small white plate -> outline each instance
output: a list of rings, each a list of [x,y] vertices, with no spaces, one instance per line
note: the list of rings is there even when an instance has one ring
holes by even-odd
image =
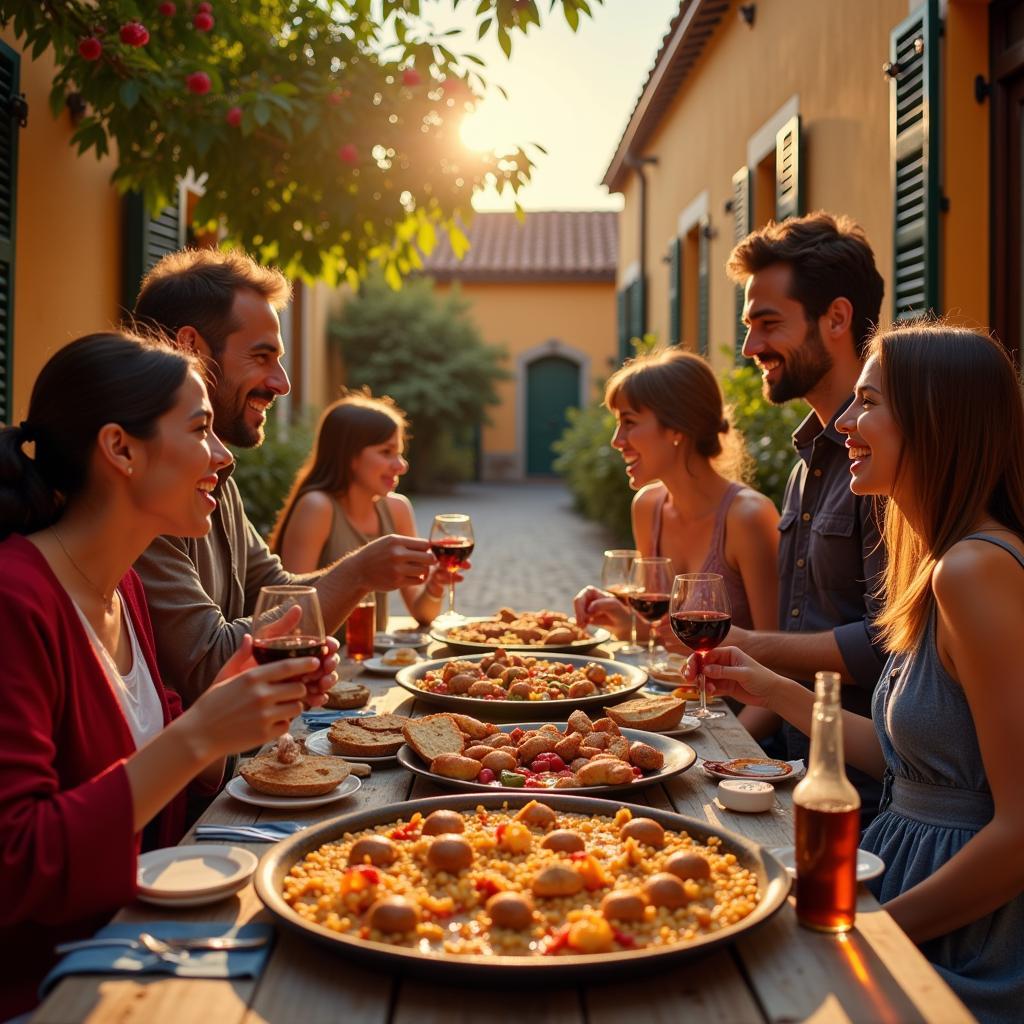
[[[858,881],[865,881],[881,875],[885,869],[885,864],[883,860],[874,854],[859,848],[857,854],[856,876]],[[792,845],[770,849],[769,852],[778,859],[792,876],[796,876],[795,849]]]
[[[659,735],[670,736],[678,736],[687,734],[701,728],[702,724],[701,719],[688,715],[684,715],[677,726],[671,729],[663,730],[641,730],[655,732]]]
[[[333,790],[326,794],[315,796],[293,797],[263,793],[253,788],[240,776],[233,777],[225,788],[227,794],[244,803],[267,808],[297,810],[317,807],[351,795],[361,787],[361,780],[353,775],[349,775]]]
[[[148,895],[141,892],[136,892],[136,898],[141,902],[161,907],[175,909],[197,907],[219,902],[233,896],[247,885],[249,880],[245,878],[225,890],[220,890],[203,895],[184,898],[164,898]]]
[[[347,761],[372,765],[380,765],[397,763],[397,754],[385,756],[371,756],[349,755],[339,754],[329,740],[329,728],[321,731],[308,734],[304,741],[307,750],[317,754],[338,756]]]
[[[791,766],[792,770],[789,774],[772,774],[755,770],[746,771],[742,773],[730,772],[722,772],[710,766],[707,761],[701,761],[701,767],[707,776],[720,780],[727,779],[742,779],[768,782],[774,785],[796,781],[805,775],[805,766],[802,760],[786,762]],[[776,759],[760,758],[749,758],[747,759],[728,759],[732,760],[741,760],[770,762]]]
[[[415,664],[422,659],[418,658],[413,662],[409,662],[398,664],[390,664],[384,661],[383,657],[374,657],[365,660],[362,664],[363,669],[372,673],[393,676],[402,668]]]
[[[430,637],[424,633],[417,631],[411,631],[407,633],[399,632],[391,633],[381,632],[375,633],[374,644],[376,649],[384,651],[400,647],[407,647],[415,649],[421,649],[427,647],[430,642]]]
[[[160,849],[143,854],[138,858],[137,883],[139,898],[154,898],[178,903],[185,899],[223,896],[236,889],[246,882],[255,870],[259,860],[249,851],[238,846],[203,843]]]

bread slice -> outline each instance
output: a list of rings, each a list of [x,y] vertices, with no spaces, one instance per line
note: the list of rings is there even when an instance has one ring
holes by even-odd
[[[368,757],[379,757],[395,755],[404,742],[401,731],[387,731],[375,732],[360,727],[365,720],[338,720],[331,725],[328,734],[332,747],[340,754],[347,756]]]
[[[366,686],[343,681],[335,684],[327,693],[326,707],[338,710],[356,709],[363,706],[370,700],[370,690]]]
[[[668,695],[649,698],[638,698],[604,709],[607,716],[619,726],[649,731],[662,731],[674,728],[679,725],[685,710],[685,701]]]
[[[391,714],[381,714],[353,720],[352,724],[371,732],[401,732],[403,726],[411,720],[406,716]]]
[[[424,762],[429,765],[441,754],[461,754],[464,748],[465,741],[456,721],[451,714],[441,713],[409,720],[403,729],[403,735],[406,741]]]
[[[350,769],[347,763],[337,758],[326,756],[303,755],[295,762],[286,764],[277,759],[274,753],[253,757],[239,768],[239,774],[254,789],[266,794],[297,797],[322,795],[330,792],[348,777]]]

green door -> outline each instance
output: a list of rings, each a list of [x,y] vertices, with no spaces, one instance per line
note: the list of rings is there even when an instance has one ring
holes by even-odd
[[[573,361],[557,356],[548,356],[529,363],[526,383],[527,463],[526,470],[528,475],[551,475],[554,456],[552,445],[561,435],[566,425],[566,410],[578,406],[580,393],[579,368]]]

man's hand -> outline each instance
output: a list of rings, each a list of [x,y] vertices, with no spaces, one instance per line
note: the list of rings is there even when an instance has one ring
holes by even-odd
[[[617,636],[624,636],[629,629],[630,619],[629,614],[621,602],[610,593],[593,586],[587,586],[574,597],[574,612],[577,625],[581,628],[594,624],[607,627]]]
[[[385,535],[365,545],[343,560],[354,573],[357,583],[365,592],[394,590],[405,586],[423,583],[431,570],[437,563],[429,548],[429,543],[426,539],[397,535]]]

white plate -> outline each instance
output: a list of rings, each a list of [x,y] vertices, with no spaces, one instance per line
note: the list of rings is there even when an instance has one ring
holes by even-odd
[[[219,902],[233,896],[247,885],[249,880],[245,878],[223,891],[219,890],[208,894],[184,898],[164,898],[148,895],[141,892],[136,892],[136,898],[141,902],[161,907],[175,909],[197,907]]]
[[[344,755],[337,752],[329,740],[329,728],[321,731],[308,734],[304,740],[307,751],[319,754],[337,756],[347,761],[372,765],[382,765],[395,763],[397,759],[397,754],[385,756],[374,756]]]
[[[247,881],[257,866],[258,860],[250,851],[237,846],[204,843],[160,849],[143,854],[138,858],[137,875],[138,894],[140,898],[151,897],[176,902],[185,899],[224,895],[238,888]]]
[[[701,728],[702,724],[701,719],[688,715],[684,715],[677,726],[671,729],[663,730],[637,730],[640,731],[652,732],[658,735],[671,736],[678,736],[687,734]]]
[[[427,634],[417,631],[411,631],[407,633],[398,632],[394,633],[382,632],[375,633],[374,644],[376,649],[384,651],[399,647],[407,647],[415,649],[421,649],[427,647],[430,642],[430,638]]]
[[[333,790],[326,794],[315,796],[293,797],[263,793],[251,787],[241,775],[233,777],[225,788],[227,793],[243,803],[273,809],[304,809],[317,807],[351,795],[360,788],[361,780],[353,775],[349,775]]]
[[[394,676],[399,669],[417,664],[422,659],[418,658],[414,662],[410,662],[399,664],[389,664],[384,661],[383,657],[374,657],[365,660],[362,664],[363,669],[372,673]]]
[[[856,876],[858,881],[865,881],[881,875],[885,869],[885,864],[883,860],[874,854],[858,848],[857,853],[857,859]],[[768,851],[778,859],[792,876],[796,876],[795,849],[792,845],[772,849]]]

